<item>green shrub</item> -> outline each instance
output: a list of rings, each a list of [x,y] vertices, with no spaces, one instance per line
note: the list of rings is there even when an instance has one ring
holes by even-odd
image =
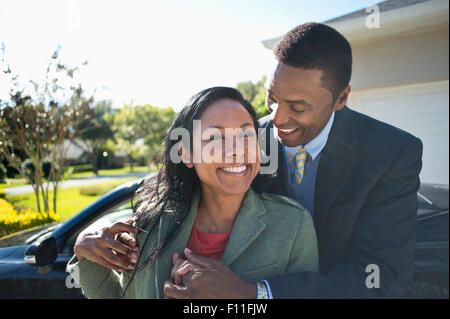
[[[82,195],[89,196],[97,196],[102,195],[108,192],[113,189],[117,186],[123,184],[123,181],[116,181],[116,182],[97,184],[84,186],[79,189],[79,193]]]
[[[2,189],[0,189],[0,198],[3,198],[4,199],[6,195],[6,191],[5,191]]]
[[[60,220],[59,216],[52,212],[48,215],[35,212],[29,209],[17,212],[11,204],[4,199],[0,199],[0,237],[6,236],[6,235],[26,229],[56,221]]]
[[[90,196],[96,196],[104,193],[104,187],[93,185],[89,185],[87,186],[82,187],[78,190],[81,195]]]
[[[77,173],[84,172],[93,171],[93,165],[91,164],[82,164],[80,165],[74,165],[73,168],[73,173]]]

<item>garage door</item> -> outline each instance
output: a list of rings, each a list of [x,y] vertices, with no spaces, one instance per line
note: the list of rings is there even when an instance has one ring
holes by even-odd
[[[423,164],[421,175],[421,181],[426,183],[449,184],[449,81],[441,81],[432,83],[403,86],[351,92],[348,104],[350,108],[400,128],[421,139],[424,145]]]

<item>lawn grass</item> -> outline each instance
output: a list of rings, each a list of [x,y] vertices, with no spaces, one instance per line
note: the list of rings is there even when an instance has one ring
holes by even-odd
[[[58,190],[57,209],[57,214],[60,216],[61,220],[67,220],[75,214],[103,195],[104,194],[100,194],[92,196],[80,194],[80,189],[85,186],[78,187],[64,188]],[[7,196],[6,200],[14,205],[18,210],[28,208],[37,211],[37,202],[34,194],[22,194],[24,195]],[[105,189],[112,189],[117,186],[136,179],[135,177],[130,177],[128,178],[123,178],[113,181],[94,184],[92,185],[97,185]],[[53,191],[50,191],[50,208],[53,209]],[[42,204],[42,196],[41,199],[41,208]]]
[[[28,183],[26,179],[24,178],[7,178],[6,181],[6,183],[0,183],[0,188],[4,189],[5,188],[18,186],[27,185]]]
[[[143,172],[151,172],[156,171],[156,167],[152,167],[150,170],[148,166],[139,166],[133,167],[133,172],[131,172],[131,170],[129,166],[117,169],[108,169],[98,170],[99,176],[121,175],[125,174]],[[84,178],[91,177],[95,177],[96,175],[92,172],[78,172],[80,173],[75,173],[71,174],[70,179]]]
[[[97,176],[107,176],[122,175],[132,173],[130,168],[131,167],[127,166],[122,168],[116,169],[103,169],[98,171],[99,175]],[[12,187],[25,185],[29,185],[26,179],[22,178],[7,178],[5,183],[0,183],[0,189]],[[156,166],[149,167],[147,166],[134,166],[133,169],[133,173],[148,172],[154,172],[157,170]],[[74,173],[70,175],[69,179],[76,179],[80,178],[97,177],[93,172],[82,172],[78,173]]]

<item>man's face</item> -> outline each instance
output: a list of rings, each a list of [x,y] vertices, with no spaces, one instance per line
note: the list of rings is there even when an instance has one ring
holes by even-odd
[[[327,123],[333,111],[340,109],[345,105],[334,106],[332,93],[321,85],[322,70],[309,70],[290,66],[279,62],[272,73],[268,78],[266,84],[267,93],[266,100],[266,106],[271,112],[272,119],[279,141],[283,144],[290,147],[306,144],[320,133]]]

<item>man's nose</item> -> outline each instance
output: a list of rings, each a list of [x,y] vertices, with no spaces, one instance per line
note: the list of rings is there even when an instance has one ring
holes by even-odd
[[[272,120],[273,124],[277,127],[281,126],[289,122],[289,118],[287,113],[282,106],[281,108],[279,104],[277,104],[272,107],[272,114],[271,112]]]

